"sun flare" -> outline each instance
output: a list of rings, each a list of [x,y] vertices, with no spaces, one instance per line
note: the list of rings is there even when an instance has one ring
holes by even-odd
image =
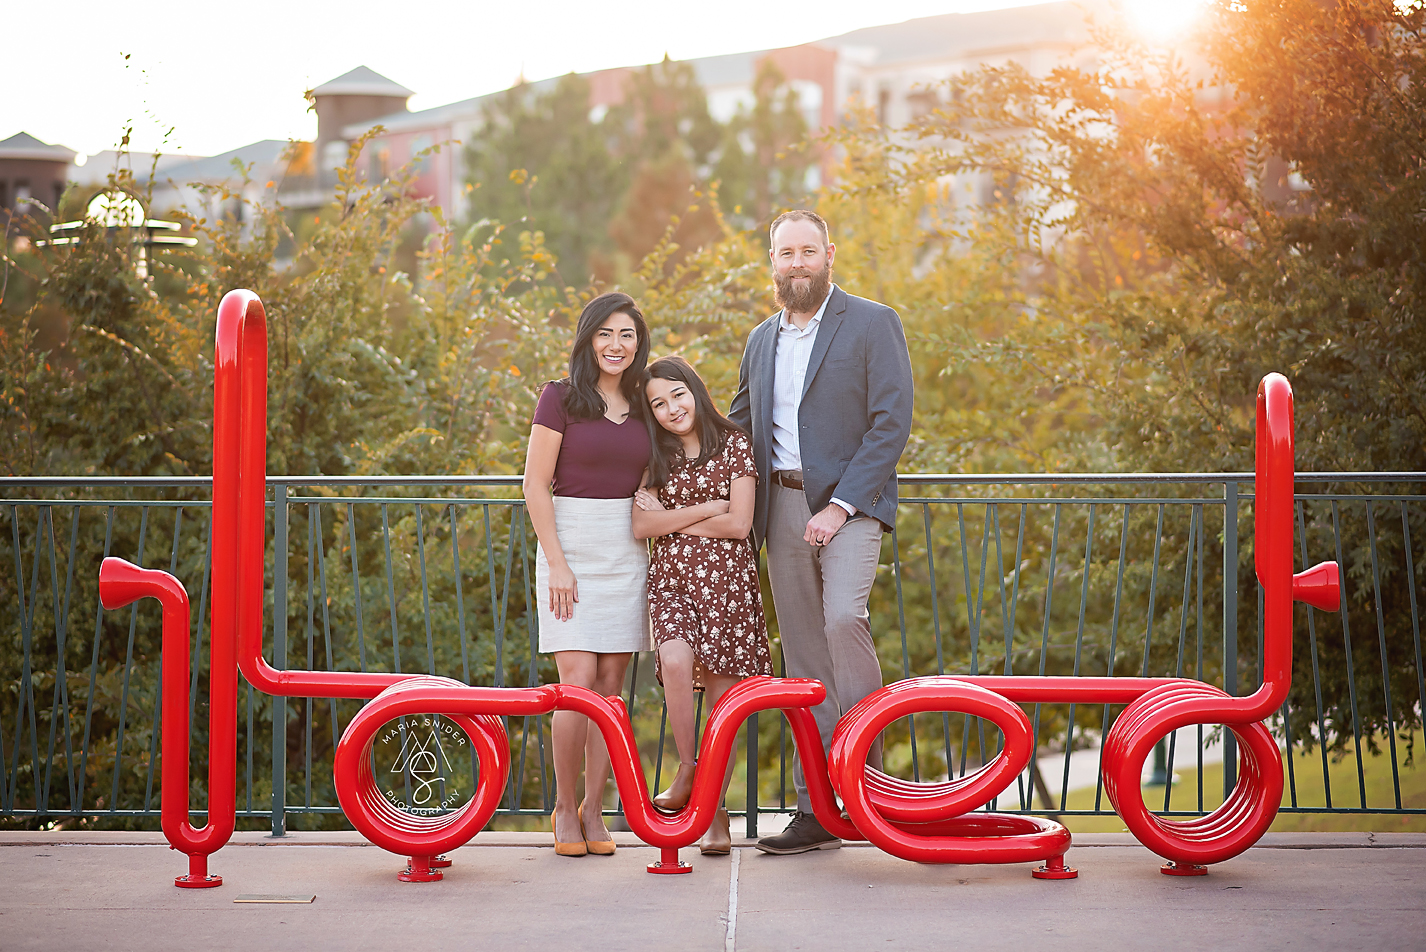
[[[1171,43],[1187,34],[1195,25],[1204,12],[1205,0],[1122,0],[1122,6],[1127,23],[1148,40],[1158,43]]]

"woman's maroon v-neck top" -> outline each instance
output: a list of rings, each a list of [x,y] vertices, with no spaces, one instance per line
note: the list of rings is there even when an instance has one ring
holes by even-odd
[[[545,386],[540,395],[532,422],[564,434],[554,472],[553,495],[586,498],[625,498],[633,496],[649,463],[651,445],[645,423],[632,413],[618,425],[602,415],[593,420],[573,419],[566,414],[564,403],[567,386],[563,381],[555,381]]]

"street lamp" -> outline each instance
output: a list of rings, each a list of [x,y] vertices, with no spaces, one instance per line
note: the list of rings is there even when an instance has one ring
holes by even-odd
[[[172,246],[191,247],[198,243],[195,238],[168,233],[181,230],[181,225],[177,222],[147,218],[143,204],[137,197],[121,189],[107,189],[97,194],[90,200],[83,220],[56,223],[49,228],[53,238],[35,244],[55,246],[78,243],[83,229],[92,222],[103,226],[110,235],[126,229],[134,233],[132,240],[138,247],[136,273],[141,280],[149,280],[148,260],[152,249]]]

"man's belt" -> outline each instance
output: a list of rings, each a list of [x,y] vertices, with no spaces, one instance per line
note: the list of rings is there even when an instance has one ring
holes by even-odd
[[[786,488],[801,491],[804,489],[804,485],[801,471],[777,471],[772,474],[772,480],[776,483]]]

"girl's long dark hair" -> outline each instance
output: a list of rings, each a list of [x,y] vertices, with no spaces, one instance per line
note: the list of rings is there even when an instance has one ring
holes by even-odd
[[[744,431],[718,411],[705,384],[691,365],[681,356],[668,356],[657,359],[649,366],[645,382],[655,378],[685,384],[695,400],[695,424],[700,446],[700,455],[692,464],[698,467],[724,450],[727,434]],[[645,416],[651,433],[650,486],[657,488],[667,483],[674,465],[685,458],[681,439],[655,422],[651,411]]]
[[[598,387],[600,372],[592,346],[593,337],[614,313],[627,314],[634,323],[637,337],[637,351],[620,377],[620,389],[630,406],[630,413],[641,419],[645,419],[647,402],[641,391],[650,345],[650,335],[644,316],[631,296],[621,292],[609,292],[596,297],[585,306],[578,320],[575,337],[570,353],[569,376],[565,381],[564,404],[567,415],[574,419],[593,420],[606,414],[607,405]]]

